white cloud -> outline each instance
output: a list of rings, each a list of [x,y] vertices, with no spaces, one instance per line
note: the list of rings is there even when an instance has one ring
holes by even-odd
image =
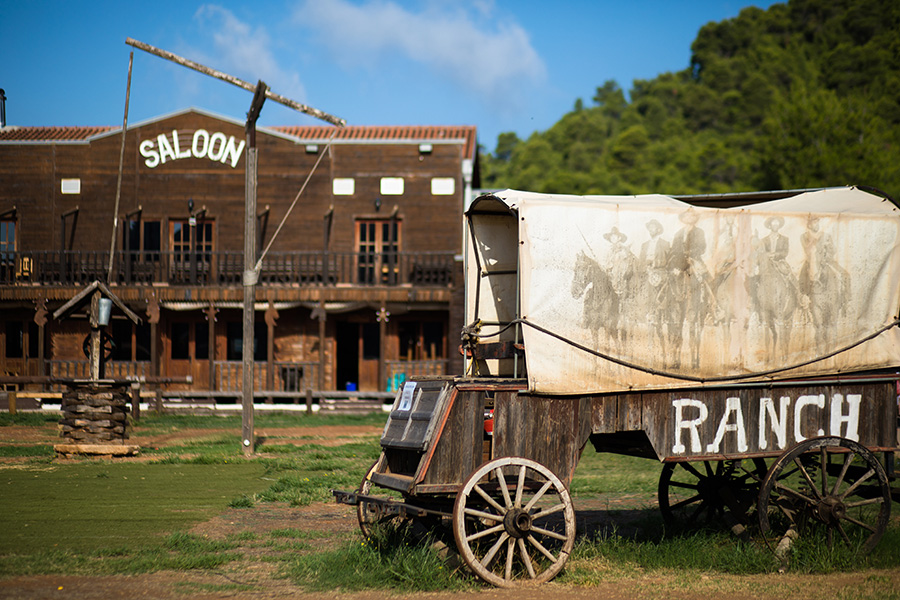
[[[532,46],[528,33],[514,21],[493,17],[493,3],[489,0],[477,0],[468,3],[431,1],[418,13],[388,0],[368,0],[359,5],[346,0],[301,0],[294,15],[294,22],[317,33],[320,43],[327,47],[344,66],[377,65],[380,58],[392,58],[397,54],[421,64],[441,77],[491,103],[509,100],[517,95],[509,92],[541,83],[546,76],[545,64]]]
[[[240,20],[229,10],[218,5],[208,4],[201,6],[195,14],[195,18],[204,28],[209,27],[212,40],[212,46],[216,53],[207,65],[255,84],[259,80],[265,81],[274,92],[298,101],[304,101],[306,94],[304,87],[297,73],[286,70],[278,63],[271,49],[272,43],[265,28],[260,26],[254,27]]]

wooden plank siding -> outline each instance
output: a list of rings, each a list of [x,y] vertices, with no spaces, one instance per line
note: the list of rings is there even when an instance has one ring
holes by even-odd
[[[659,459],[669,461],[780,455],[787,448],[804,439],[826,435],[846,437],[874,450],[891,450],[897,446],[897,394],[895,381],[845,380],[847,381],[811,382],[772,386],[751,386],[728,389],[692,389],[599,396],[592,398],[592,432],[599,450],[622,451],[622,439],[637,440],[641,437],[621,435],[641,433]]]

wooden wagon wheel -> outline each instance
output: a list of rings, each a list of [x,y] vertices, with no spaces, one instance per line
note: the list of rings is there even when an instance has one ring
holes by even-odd
[[[804,440],[781,455],[772,466],[763,482],[758,499],[758,515],[761,530],[768,544],[780,559],[785,559],[794,538],[824,531],[828,546],[832,547],[836,538],[851,547],[858,547],[865,552],[871,551],[883,535],[889,519],[891,503],[890,488],[885,471],[873,453],[854,441],[837,437],[821,437]]]
[[[381,509],[381,505],[376,503],[371,503],[363,501],[357,502],[357,514],[359,526],[363,534],[367,538],[371,536],[373,527],[399,521],[401,517],[395,514],[385,514]],[[364,495],[371,495],[371,491],[373,486],[370,476],[374,473],[381,459],[377,459],[368,470],[359,487],[357,493]]]
[[[561,480],[546,467],[534,461],[518,457],[508,457],[492,460],[482,465],[469,477],[458,494],[453,509],[453,530],[455,541],[464,561],[474,573],[487,582],[500,587],[514,587],[519,585],[545,582],[553,578],[563,567],[574,545],[575,529],[574,508],[568,492]]]
[[[767,467],[763,458],[740,460],[666,463],[660,477],[658,491],[659,506],[665,523],[670,527],[698,526],[709,527],[733,526],[737,524],[747,525],[748,514],[755,505],[761,483],[767,472]]]
[[[105,331],[100,331],[100,347],[101,357],[104,362],[106,362],[110,360],[117,346],[113,338]],[[82,349],[85,356],[90,358],[91,350],[91,334],[88,334],[83,341]]]

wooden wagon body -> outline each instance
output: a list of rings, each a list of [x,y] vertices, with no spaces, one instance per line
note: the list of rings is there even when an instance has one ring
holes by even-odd
[[[478,199],[468,212],[467,321],[462,347],[467,357],[467,376],[408,380],[398,393],[381,439],[382,454],[356,492],[334,492],[340,501],[356,505],[364,533],[377,521],[405,517],[449,523],[465,563],[484,580],[502,587],[550,579],[562,568],[574,543],[574,511],[567,491],[582,452],[589,443],[598,451],[645,457],[665,462],[659,488],[659,505],[667,522],[723,520],[742,530],[758,521],[763,536],[783,559],[798,534],[819,525],[829,539],[872,548],[883,533],[889,518],[900,412],[900,331],[897,326],[900,291],[900,211],[865,193],[843,188],[829,197],[828,210],[805,216],[804,252],[781,266],[784,278],[798,273],[794,302],[777,323],[766,321],[762,298],[773,284],[759,277],[767,259],[756,227],[772,218],[800,223],[800,192],[696,198],[691,206],[656,197],[636,212],[623,208],[624,199],[600,198],[600,212],[584,212],[591,199],[552,196],[535,211],[524,210],[531,195],[513,192]],[[706,232],[721,235],[730,225],[748,239],[732,239],[715,248],[733,248],[730,271],[709,268],[715,261],[698,251],[697,234],[681,231],[668,244],[692,255],[682,267],[669,256],[657,272],[643,243],[640,274],[626,297],[622,281],[602,287],[601,278],[616,279],[629,256],[620,243],[645,225],[653,240],[667,210],[669,220],[716,223]],[[583,246],[600,261],[603,273],[592,273],[589,288],[641,308],[614,310],[576,285],[587,265],[533,256],[539,248],[572,258]],[[852,290],[825,290],[846,302],[845,309],[826,316],[820,305],[822,272],[851,274],[862,299],[844,295]],[[580,215],[565,244],[552,246],[545,226],[532,221],[568,206]],[[702,315],[690,315],[699,306],[684,283],[672,277],[701,279]],[[714,285],[734,295],[756,286],[753,301],[716,299]],[[603,247],[587,239],[585,214],[595,228],[610,244]],[[384,499],[373,493],[376,487],[398,492],[403,498]],[[828,235],[834,236],[826,253],[814,249]],[[598,310],[615,324],[594,320]],[[833,224],[823,231],[817,223],[824,218]],[[686,211],[710,211],[683,219]],[[683,249],[694,236],[694,251]]]

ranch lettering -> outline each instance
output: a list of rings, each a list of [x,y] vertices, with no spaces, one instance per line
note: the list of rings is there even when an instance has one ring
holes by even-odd
[[[820,394],[758,398],[754,415],[746,414],[739,397],[726,397],[723,412],[712,420],[710,407],[706,402],[691,398],[681,398],[672,400],[674,436],[673,455],[720,453],[730,437],[738,452],[780,450],[809,438],[829,435],[859,441],[859,416],[862,394],[833,393],[830,398]]]
[[[235,141],[234,136],[227,136],[221,132],[210,133],[203,129],[198,129],[191,135],[189,143],[186,135],[180,138],[177,130],[173,130],[170,135],[160,134],[154,139],[144,140],[140,145],[140,153],[145,159],[145,165],[152,169],[171,160],[176,160],[188,158],[204,158],[224,164],[229,164],[232,168],[236,167],[245,146],[245,141],[241,140],[239,144]]]

